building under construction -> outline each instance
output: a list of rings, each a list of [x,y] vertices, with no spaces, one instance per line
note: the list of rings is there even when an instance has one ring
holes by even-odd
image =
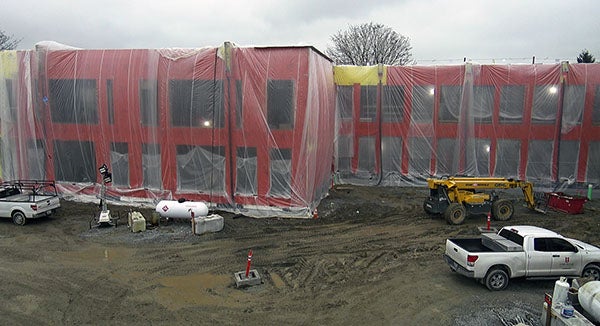
[[[461,174],[523,178],[550,185],[566,179],[573,183],[600,183],[600,157],[600,64],[479,65],[470,63],[444,66],[334,66],[328,58],[311,46],[269,47],[238,47],[226,42],[222,47],[191,49],[77,49],[50,43],[39,43],[34,50],[0,52],[0,150],[2,179],[54,179],[65,196],[96,198],[102,178],[97,169],[105,163],[112,172],[112,181],[108,186],[108,197],[121,202],[182,198],[204,201],[216,208],[256,217],[271,216],[309,217],[333,182],[372,185],[422,185],[427,175]]]

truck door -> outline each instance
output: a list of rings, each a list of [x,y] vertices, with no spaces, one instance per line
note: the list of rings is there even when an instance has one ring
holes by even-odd
[[[578,249],[573,245],[564,239],[560,238],[547,238],[546,241],[547,246],[552,254],[552,275],[557,276],[577,275],[578,267]]]
[[[545,238],[528,238],[527,253],[528,264],[527,269],[527,276],[546,276],[550,275],[551,271],[552,263],[552,253],[547,251],[546,243]]]

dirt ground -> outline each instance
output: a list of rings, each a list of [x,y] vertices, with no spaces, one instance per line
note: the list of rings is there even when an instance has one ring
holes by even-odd
[[[193,236],[190,222],[168,222],[140,233],[133,233],[127,228],[125,216],[130,207],[108,205],[112,212],[119,212],[122,217],[119,227],[89,228],[89,221],[99,206],[63,201],[61,210],[53,217],[32,221],[21,227],[14,225],[10,219],[0,220],[0,265],[3,281],[0,291],[0,325],[56,324],[69,325],[96,324],[159,325],[163,324],[226,325],[234,324],[263,325],[507,325],[520,322],[538,326],[545,292],[552,293],[554,281],[513,280],[506,291],[490,292],[483,285],[452,272],[442,259],[446,237],[478,236],[477,227],[485,226],[485,216],[472,216],[461,226],[450,226],[440,217],[431,217],[424,213],[422,205],[427,189],[411,188],[336,186],[320,204],[318,219],[255,219],[224,213],[225,225],[221,232]],[[495,227],[511,224],[525,224],[541,226],[600,246],[600,199],[586,203],[585,213],[574,216],[552,211],[545,215],[527,210],[517,195],[515,216],[508,222],[491,224]],[[242,289],[235,287],[234,273],[245,270],[248,249],[253,249],[253,267],[261,276],[264,284]],[[153,209],[138,209],[148,218]]]

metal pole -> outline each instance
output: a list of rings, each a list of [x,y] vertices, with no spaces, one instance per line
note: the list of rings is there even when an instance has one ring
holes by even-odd
[[[251,249],[250,249],[248,254],[247,265],[245,273],[245,277],[248,278],[250,270],[252,257],[253,254]]]

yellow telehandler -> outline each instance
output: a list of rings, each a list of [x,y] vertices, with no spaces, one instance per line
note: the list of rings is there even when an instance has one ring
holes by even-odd
[[[510,219],[515,211],[512,201],[508,199],[500,199],[494,190],[499,189],[521,188],[528,208],[543,212],[538,206],[542,203],[537,203],[534,196],[532,183],[527,181],[503,178],[483,177],[446,177],[444,178],[428,178],[427,182],[430,193],[422,206],[427,214],[443,214],[449,224],[457,225],[463,223],[467,215],[490,213],[495,220],[505,221]],[[490,192],[482,192],[486,189]]]

